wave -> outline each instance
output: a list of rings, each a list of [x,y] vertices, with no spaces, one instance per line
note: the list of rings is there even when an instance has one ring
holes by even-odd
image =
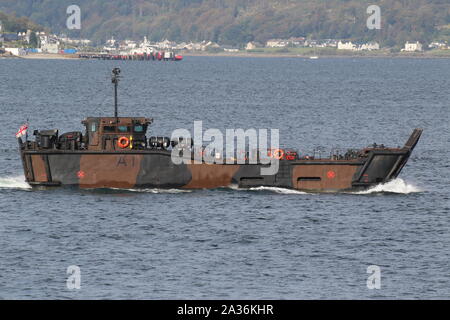
[[[31,189],[31,187],[25,180],[25,178],[22,174],[18,176],[0,177],[0,188],[7,189]]]
[[[382,184],[377,185],[367,190],[356,192],[352,192],[352,194],[363,194],[384,193],[407,194],[413,193],[417,193],[424,192],[420,188],[412,184],[406,182],[402,179],[398,178],[389,182]]]
[[[402,179],[398,178],[387,183],[377,185],[367,190],[355,192],[350,192],[350,194],[359,194],[363,195],[367,194],[384,193],[406,194],[423,192],[423,190],[412,184],[406,182]],[[257,187],[243,188],[233,184],[223,189],[238,191],[266,191],[281,194],[290,195],[294,194],[299,195],[316,195],[319,193],[308,192],[285,188],[277,187],[261,186]],[[123,190],[132,192],[155,193],[186,193],[193,192],[196,190],[176,189],[163,189],[153,188],[151,189],[114,189],[117,190]]]
[[[269,191],[281,194],[311,194],[309,193],[297,190],[284,188],[277,187],[273,187],[261,186],[259,187],[255,187],[247,189],[245,190],[258,191]]]
[[[146,193],[161,194],[166,193],[170,194],[187,193],[192,192],[192,190],[180,189],[168,189],[154,188],[140,189],[136,189],[116,188],[107,188],[110,190],[119,191],[123,191],[141,193]]]
[[[281,194],[305,194],[307,193],[296,190],[276,187],[267,187],[265,186],[249,188],[241,188],[236,185],[231,185],[227,187],[219,188],[217,189],[226,189],[238,191],[269,191]],[[112,190],[121,191],[125,191],[141,193],[167,193],[171,194],[184,193],[188,193],[196,191],[195,189],[161,189],[157,188],[141,189],[131,189],[113,188],[109,188]]]
[[[219,188],[220,189],[238,191],[266,191],[273,192],[281,194],[308,194],[308,193],[292,189],[276,187],[263,186],[255,187],[240,187],[236,184],[234,184],[228,185],[230,186]]]

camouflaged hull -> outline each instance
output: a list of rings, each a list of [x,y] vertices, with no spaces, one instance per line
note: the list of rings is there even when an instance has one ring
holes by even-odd
[[[367,157],[348,160],[319,159],[315,160],[280,160],[277,174],[269,176],[260,175],[262,164],[174,164],[171,159],[171,152],[166,150],[121,150],[117,151],[63,150],[37,150],[21,148],[21,153],[26,180],[33,186],[76,186],[82,188],[180,188],[192,189],[224,187],[234,185],[244,188],[260,186],[267,186],[319,192],[336,192],[363,189],[396,178],[406,163],[423,130],[416,129],[403,148],[366,148]]]

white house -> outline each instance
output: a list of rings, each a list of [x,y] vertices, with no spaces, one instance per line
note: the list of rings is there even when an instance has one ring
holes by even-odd
[[[200,43],[194,43],[190,42],[192,43],[187,44],[185,48],[188,50],[197,51],[201,50],[202,46],[202,44]]]
[[[160,49],[172,49],[175,44],[174,42],[170,41],[167,39],[164,40],[158,43],[157,44]]]
[[[48,35],[42,32],[42,33],[37,34],[38,38],[39,38],[39,42],[41,45],[41,47],[46,45],[47,44],[60,44],[59,39],[56,35]]]
[[[360,46],[359,49],[360,50],[368,50],[366,51],[378,50],[380,49],[380,45],[376,42],[368,42],[370,43],[365,43]]]
[[[220,47],[217,43],[210,41],[209,41],[205,43],[205,41],[203,41],[201,45],[201,51],[205,51],[211,48],[220,48]]]
[[[289,45],[289,41],[288,40],[276,39],[271,39],[266,42],[266,47],[275,48],[281,48],[286,47]]]
[[[41,45],[42,52],[47,53],[55,54],[59,53],[59,43],[47,43],[43,45]]]
[[[292,37],[288,40],[289,42],[289,44],[295,47],[298,47],[305,46],[305,40],[307,40],[303,37]]]
[[[91,44],[91,40],[87,39],[72,39],[68,37],[64,36],[59,38],[61,42],[74,45],[89,45]]]
[[[445,42],[441,42],[438,41],[430,43],[428,47],[431,49],[445,49],[449,48],[447,43]]]
[[[256,42],[248,42],[245,49],[248,50],[253,50],[257,48],[261,48],[262,46],[262,45]]]
[[[350,41],[351,42],[345,42],[339,41],[337,47],[338,50],[351,50],[353,51],[357,50],[357,46]]]
[[[354,44],[350,41],[351,42],[345,42],[339,41],[337,45],[337,49],[340,50],[362,51],[366,51],[379,50],[380,48],[379,44],[376,42],[371,42],[360,44]]]
[[[421,43],[417,41],[415,42],[406,42],[405,47],[405,48],[400,51],[412,52],[419,51],[423,51],[423,47]]]
[[[185,42],[181,42],[181,43],[178,44],[178,42],[174,48],[176,50],[181,50],[186,49],[186,46],[189,45]]]
[[[106,46],[113,47],[115,46],[116,42],[116,41],[112,35],[111,39],[107,40],[106,42]]]

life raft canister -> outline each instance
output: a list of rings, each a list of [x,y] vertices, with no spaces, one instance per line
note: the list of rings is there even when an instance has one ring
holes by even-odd
[[[297,156],[297,152],[293,151],[289,151],[285,152],[285,159],[288,160],[295,160]]]
[[[128,147],[130,145],[130,141],[127,137],[123,136],[119,138],[117,144],[118,142],[118,146],[123,149]]]

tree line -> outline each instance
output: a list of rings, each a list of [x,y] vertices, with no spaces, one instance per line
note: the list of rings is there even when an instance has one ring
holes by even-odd
[[[2,27],[2,32],[11,33],[26,32],[27,30],[38,31],[44,30],[44,27],[40,26],[29,19],[25,17],[17,17],[14,15],[10,15],[0,12],[0,23]]]
[[[272,38],[306,37],[314,39],[343,39],[365,41],[377,41],[385,46],[401,46],[407,41],[421,41],[426,43],[436,39],[450,39],[450,7],[447,0],[107,0],[78,0],[82,15],[82,30],[70,31],[66,29],[66,8],[74,2],[70,0],[1,0],[0,10],[20,16],[24,16],[57,32],[62,32],[75,37],[89,38],[100,43],[113,36],[119,39],[130,38],[137,39],[146,36],[155,41],[165,39],[177,41],[194,41],[209,40],[224,44],[238,46],[250,41],[255,41],[263,43]],[[368,15],[366,11],[368,6],[374,4],[381,7],[382,30],[369,30],[366,25]]]

